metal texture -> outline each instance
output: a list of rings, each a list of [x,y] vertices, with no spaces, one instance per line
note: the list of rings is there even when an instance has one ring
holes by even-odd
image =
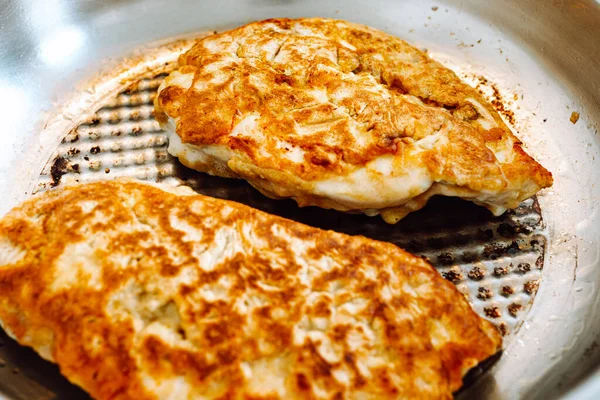
[[[206,2],[149,0],[93,2],[61,1],[0,1],[0,117],[5,123],[0,158],[0,186],[5,188],[0,205],[0,213],[32,193],[69,180],[113,179],[116,175],[186,183],[207,195],[228,198],[313,225],[390,241],[429,259],[468,296],[477,311],[499,324],[506,332],[507,345],[500,359],[458,396],[462,398],[550,398],[566,394],[588,374],[592,375],[571,396],[594,398],[600,396],[599,376],[593,372],[600,359],[597,339],[600,334],[599,293],[600,214],[599,141],[597,132],[600,116],[600,5],[592,1],[439,1],[333,1],[261,0]],[[299,210],[292,201],[271,202],[242,182],[208,177],[183,168],[166,153],[166,139],[151,117],[151,101],[161,73],[190,42],[183,40],[172,45],[146,44],[192,31],[220,29],[267,17],[318,15],[346,19],[378,27],[429,50],[430,55],[450,67],[493,100],[531,152],[555,175],[556,186],[499,219],[491,218],[485,210],[457,200],[434,200],[426,209],[391,227],[377,219],[310,208]],[[0,389],[9,399],[86,398],[82,392],[64,382],[56,369],[5,337],[1,348]],[[575,111],[581,116],[575,125],[569,120]],[[124,65],[116,60],[129,56]]]

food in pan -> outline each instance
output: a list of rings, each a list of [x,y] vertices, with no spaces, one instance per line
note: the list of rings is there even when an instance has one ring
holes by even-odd
[[[467,370],[500,350],[501,338],[494,326],[474,313],[461,293],[424,261],[390,244],[313,228],[235,203],[194,194],[189,188],[170,188],[131,181],[113,181],[70,186],[48,191],[25,202],[0,220],[0,320],[5,330],[23,345],[33,347],[41,356],[58,364],[63,375],[98,399],[292,398],[449,398],[460,386]]]
[[[552,184],[552,175],[522,150],[520,140],[514,136],[495,111],[476,90],[461,82],[454,73],[404,41],[363,25],[328,19],[275,19],[254,23],[200,40],[179,59],[179,68],[166,78],[155,101],[156,118],[170,134],[169,151],[188,167],[217,176],[242,178],[271,198],[294,198],[301,207],[311,205],[370,215],[380,214],[386,222],[395,223],[409,213],[422,208],[433,195],[458,196],[486,207],[498,215]]]

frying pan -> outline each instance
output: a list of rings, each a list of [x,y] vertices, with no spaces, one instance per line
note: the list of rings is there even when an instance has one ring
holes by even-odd
[[[32,194],[72,181],[86,181],[126,176],[171,183],[187,183],[204,194],[231,199],[310,224],[393,242],[427,258],[469,298],[475,310],[505,330],[505,348],[499,358],[472,372],[458,398],[512,399],[517,398],[600,398],[600,317],[599,298],[600,237],[600,3],[596,1],[476,0],[421,1],[413,0],[240,0],[200,1],[120,0],[98,1],[50,0],[0,0],[0,119],[3,123],[0,151],[0,214]],[[555,185],[498,219],[486,211],[455,199],[434,199],[427,208],[390,227],[376,219],[308,208],[299,210],[292,201],[271,202],[244,183],[212,178],[185,169],[166,153],[166,139],[151,117],[151,102],[157,85],[192,38],[269,17],[331,17],[367,24],[402,38],[450,68],[492,100],[530,153],[555,175]],[[83,399],[87,396],[60,376],[58,370],[1,333],[0,340],[0,399]]]

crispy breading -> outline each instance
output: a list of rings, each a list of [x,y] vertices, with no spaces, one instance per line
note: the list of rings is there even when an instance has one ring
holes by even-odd
[[[275,198],[293,197],[301,206],[312,205],[374,215],[380,213],[387,222],[394,223],[410,212],[423,207],[431,196],[437,194],[462,197],[487,207],[497,215],[553,183],[551,174],[524,152],[519,141],[477,91],[462,82],[454,73],[404,41],[368,27],[348,22],[325,19],[273,19],[254,23],[200,40],[179,59],[180,68],[165,79],[155,100],[156,118],[170,134],[169,151],[189,167],[215,175],[244,178],[267,196]]]
[[[0,220],[0,320],[5,330],[22,344],[33,347],[41,356],[58,364],[63,375],[98,399],[308,399],[331,399],[452,398],[467,370],[500,350],[501,336],[493,325],[475,314],[461,293],[420,258],[411,255],[391,244],[317,229],[231,202],[198,195],[190,191],[130,181],[113,181],[71,186],[48,191],[25,202]]]

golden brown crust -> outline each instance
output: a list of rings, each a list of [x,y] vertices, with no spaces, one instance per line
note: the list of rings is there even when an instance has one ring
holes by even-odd
[[[515,207],[524,199],[552,184],[552,175],[523,151],[520,143],[493,109],[476,90],[461,82],[454,73],[404,41],[368,27],[343,21],[323,19],[273,19],[254,23],[200,40],[179,59],[180,69],[165,81],[155,102],[157,115],[163,126],[171,119],[183,144],[199,149],[209,146],[220,146],[230,151],[229,156],[219,161],[232,170],[226,174],[245,178],[258,188],[257,179],[276,180],[281,192],[294,191],[293,197],[303,204],[315,204],[315,196],[331,207],[343,210],[398,207],[436,182],[486,195],[479,202],[498,207]],[[419,183],[385,202],[375,198],[387,196],[385,188],[380,195],[358,197],[357,193],[351,193],[352,200],[338,198],[337,194],[318,187],[319,182],[346,177],[385,155],[396,159],[391,174],[368,178],[384,188],[389,178],[421,171],[423,177]],[[175,154],[188,166],[204,172],[220,160],[197,162],[176,149]],[[289,179],[300,181],[285,185]]]
[[[473,312],[462,295],[423,260],[387,243],[320,230],[267,214],[239,204],[130,181],[115,181],[73,186],[44,193],[22,204],[0,221],[0,322],[18,341],[57,363],[65,376],[99,399],[212,398],[371,398],[450,398],[467,370],[499,350],[502,338],[494,327]]]

